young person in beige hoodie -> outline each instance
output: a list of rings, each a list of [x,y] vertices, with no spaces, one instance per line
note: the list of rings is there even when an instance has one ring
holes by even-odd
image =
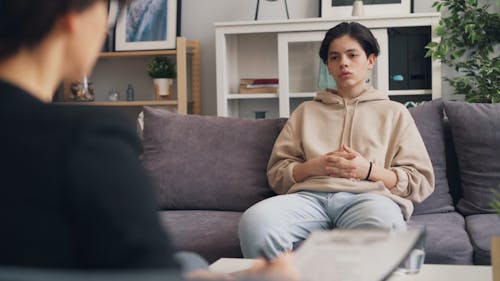
[[[359,228],[404,229],[413,211],[413,204],[422,201],[434,191],[434,175],[430,159],[418,130],[408,110],[401,104],[389,100],[387,93],[378,91],[365,83],[368,71],[373,69],[379,52],[378,43],[368,28],[355,22],[348,23],[344,22],[327,31],[318,53],[336,82],[337,89],[324,89],[311,101],[302,103],[293,113],[277,139],[268,164],[268,179],[271,187],[279,195],[262,201],[248,209],[240,220],[239,235],[243,256],[253,258],[263,254],[273,257],[282,252],[293,249],[294,244],[307,238],[312,230],[342,228],[346,229]]]

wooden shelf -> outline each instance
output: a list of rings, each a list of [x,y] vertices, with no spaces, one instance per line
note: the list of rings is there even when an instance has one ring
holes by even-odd
[[[275,99],[273,98],[277,99],[278,98],[278,94],[274,93],[257,93],[253,94],[232,94],[228,95],[227,99]]]
[[[119,52],[121,51],[115,52],[105,52],[101,53],[99,57],[102,58],[113,58],[134,57],[154,56],[163,55],[176,55],[178,51],[174,50],[156,50],[152,51],[135,51]]]
[[[170,50],[135,51],[117,52],[104,52],[99,55],[100,60],[106,58],[113,59],[156,56],[175,56],[177,69],[177,100],[165,100],[159,101],[155,100],[141,101],[117,101],[75,102],[67,101],[56,102],[57,104],[66,105],[105,106],[129,107],[149,105],[153,106],[172,105],[177,106],[177,112],[181,114],[188,114],[188,104],[191,105],[193,114],[201,114],[201,88],[200,83],[201,65],[200,42],[196,40],[188,40],[183,37],[177,37],[176,42],[176,49]],[[65,81],[63,99],[66,100],[71,100],[70,86],[71,82]],[[188,101],[188,62],[190,63],[191,77],[191,101]],[[192,59],[188,59],[188,53]]]
[[[176,105],[179,103],[175,100],[162,100],[160,101],[155,100],[151,101],[103,101],[81,102],[74,102],[70,101],[66,102],[63,101],[59,102],[54,102],[54,104],[65,105],[88,106],[120,106],[118,107],[127,106],[159,106],[172,105]]]

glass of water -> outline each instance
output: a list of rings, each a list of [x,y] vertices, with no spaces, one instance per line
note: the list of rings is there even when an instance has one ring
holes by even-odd
[[[425,258],[425,243],[426,229],[425,225],[412,225],[408,227],[408,231],[418,231],[422,233],[421,238],[417,242],[414,248],[410,252],[406,259],[401,263],[398,269],[398,272],[406,274],[418,274],[424,262]]]

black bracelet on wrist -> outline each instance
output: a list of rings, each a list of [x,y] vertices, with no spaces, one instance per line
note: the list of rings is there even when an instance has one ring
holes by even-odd
[[[369,180],[369,178],[371,174],[373,164],[370,160],[370,163],[368,173],[365,179],[363,180]]]

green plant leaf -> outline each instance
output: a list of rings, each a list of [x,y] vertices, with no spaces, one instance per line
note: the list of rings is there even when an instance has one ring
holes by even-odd
[[[426,56],[441,60],[445,64],[459,72],[461,77],[451,79],[444,77],[454,89],[454,94],[464,94],[467,102],[500,102],[500,59],[494,47],[500,41],[500,15],[494,12],[490,13],[487,5],[481,4],[476,0],[443,0],[434,2],[433,6],[438,12],[443,8],[447,9],[435,30],[435,34],[441,37],[440,43],[430,42],[426,47]],[[496,5],[500,5],[499,0]]]
[[[155,57],[147,66],[147,71],[151,78],[175,78],[176,76],[176,68],[175,64],[170,63],[167,57]]]

